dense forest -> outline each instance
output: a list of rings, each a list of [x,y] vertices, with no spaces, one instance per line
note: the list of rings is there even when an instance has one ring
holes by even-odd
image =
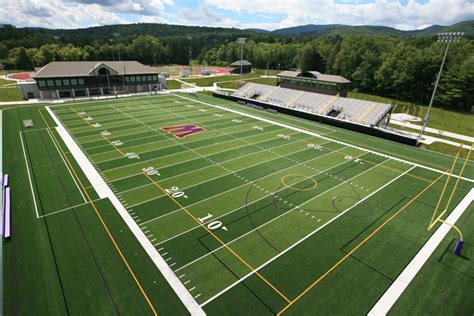
[[[316,70],[324,73],[341,75],[352,81],[352,88],[356,90],[413,102],[428,103],[446,44],[437,42],[436,31],[444,31],[438,27],[432,27],[423,32],[414,33],[398,31],[395,36],[393,29],[372,27],[366,27],[368,34],[358,31],[353,34],[346,28],[338,26],[333,29],[323,27],[325,34],[303,32],[299,34],[281,35],[268,32],[219,28],[177,26],[157,24],[135,24],[130,25],[106,26],[75,30],[49,30],[3,26],[0,30],[0,60],[8,68],[31,69],[55,60],[118,60],[138,60],[146,64],[187,64],[189,60],[189,48],[191,44],[193,58],[202,64],[217,65],[226,65],[240,58],[240,49],[235,40],[239,37],[248,37],[245,47],[245,58],[258,68]],[[451,31],[461,30],[468,32],[460,42],[451,45],[435,105],[461,110],[471,111],[474,92],[474,41],[470,30],[474,28],[474,21],[468,21],[446,28]]]

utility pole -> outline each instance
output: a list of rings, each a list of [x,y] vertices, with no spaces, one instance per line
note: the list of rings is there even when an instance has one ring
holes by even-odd
[[[246,38],[238,38],[237,41],[238,45],[239,43],[241,47],[241,51],[240,70],[240,83],[242,86],[243,72],[243,47],[246,41]]]
[[[189,36],[187,38],[189,41],[189,67],[190,71],[189,73],[189,77],[192,77],[192,47],[191,42],[192,38],[193,37]]]
[[[427,125],[429,120],[429,117],[433,102],[436,94],[437,88],[443,69],[448,52],[450,43],[455,42],[459,42],[460,38],[463,36],[464,32],[451,32],[447,33],[438,33],[438,42],[447,43],[442,61],[437,77],[433,91],[425,118],[423,120],[423,124],[419,136],[419,140],[425,131]]]

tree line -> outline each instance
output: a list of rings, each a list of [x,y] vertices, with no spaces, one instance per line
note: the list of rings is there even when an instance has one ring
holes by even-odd
[[[352,81],[351,87],[358,91],[407,101],[427,104],[430,99],[446,45],[437,41],[435,37],[360,36],[324,36],[294,43],[263,43],[250,40],[245,46],[245,59],[249,60],[256,68],[315,70],[324,73],[341,75]],[[451,44],[436,99],[437,105],[470,112],[473,105],[474,85],[474,40],[463,39],[458,43]],[[228,43],[199,54],[199,62],[215,65],[224,65],[240,58],[240,47],[235,43]]]
[[[108,33],[117,29],[112,27],[102,27],[91,33],[89,39],[84,38],[85,30],[69,31],[58,38],[53,36],[56,31],[33,31],[4,27],[0,32],[0,61],[9,68],[28,69],[42,66],[52,61],[105,60],[131,60],[137,60],[145,64],[188,64],[190,44],[192,51],[192,57],[202,64],[225,66],[240,58],[240,46],[235,42],[236,38],[247,34],[249,38],[244,47],[244,58],[250,61],[256,68],[314,70],[324,73],[341,75],[352,81],[352,88],[357,91],[413,102],[428,103],[431,95],[446,44],[437,42],[435,36],[413,37],[356,35],[345,36],[333,35],[312,37],[299,37],[251,33],[233,29],[206,30],[197,27],[191,41],[185,36],[178,36],[184,29],[179,28],[168,36],[141,35],[125,33],[118,38]],[[474,86],[474,40],[465,38],[451,46],[437,95],[436,105],[462,110],[470,111],[473,104]]]

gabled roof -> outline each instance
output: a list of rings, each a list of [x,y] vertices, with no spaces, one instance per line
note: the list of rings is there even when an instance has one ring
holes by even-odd
[[[352,82],[342,76],[334,75],[322,74],[316,71],[308,71],[304,72],[294,71],[283,71],[279,73],[278,72],[277,76],[282,77],[288,77],[295,78],[300,77],[307,78],[315,80],[331,82],[336,83],[350,83]]]
[[[40,69],[33,77],[34,78],[68,77],[90,76],[94,69],[103,65],[117,72],[118,75],[129,74],[159,74],[156,70],[151,67],[142,64],[136,61],[61,61],[59,62],[51,62]]]
[[[244,59],[241,63],[240,59],[239,61],[236,61],[229,65],[232,66],[241,66],[242,63],[242,66],[250,66],[252,65],[249,61],[245,60]]]

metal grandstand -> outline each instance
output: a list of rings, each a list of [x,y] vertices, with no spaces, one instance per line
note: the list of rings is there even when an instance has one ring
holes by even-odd
[[[385,126],[388,121],[388,117],[392,109],[391,105],[382,103],[346,98],[339,98],[339,96],[333,96],[322,94],[260,84],[252,83],[247,83],[232,94],[234,96],[250,100],[254,100],[283,108],[291,109],[317,115],[330,117],[335,119],[348,121],[354,123],[372,126]]]

